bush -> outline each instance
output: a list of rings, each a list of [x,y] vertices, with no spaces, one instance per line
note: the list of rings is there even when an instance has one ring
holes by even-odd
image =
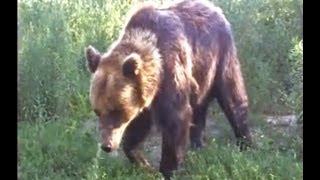
[[[90,110],[87,98],[89,83],[89,75],[86,69],[83,53],[84,47],[89,44],[93,44],[100,49],[106,49],[110,42],[116,38],[120,26],[122,22],[122,15],[129,4],[118,1],[110,3],[103,1],[87,1],[83,0],[77,1],[46,1],[44,2],[31,0],[19,2],[19,54],[18,67],[19,71],[18,78],[18,91],[19,95],[18,110],[19,119],[31,120],[43,117],[47,117],[66,116],[75,111],[84,114]]]
[[[299,11],[302,6],[302,2],[290,0],[279,1],[271,0],[263,0],[251,1],[247,0],[239,1],[234,0],[232,1],[221,1],[215,2],[223,8],[227,17],[233,26],[234,34],[245,75],[251,106],[254,111],[258,111],[275,112],[276,110],[285,111],[291,111],[291,107],[286,106],[283,101],[283,96],[282,92],[288,95],[293,91],[293,84],[295,83],[291,76],[293,70],[291,64],[292,61],[299,61],[302,68],[302,59],[290,59],[291,49],[296,45],[293,41],[302,39],[302,17]],[[301,105],[301,101],[295,101]]]
[[[86,70],[83,49],[87,45],[91,44],[101,50],[106,50],[112,41],[116,38],[125,18],[125,14],[134,1],[117,0],[113,1],[104,1],[100,0],[94,1],[85,0],[69,1],[63,0],[57,1],[47,0],[43,1],[29,0],[21,0],[19,4],[18,23],[19,28],[18,83],[18,115],[20,120],[32,120],[47,117],[66,117],[72,115],[84,116],[91,112],[88,100],[89,74]],[[228,1],[216,0],[215,3],[221,7],[232,24],[239,53],[241,60],[250,99],[251,109],[256,112],[273,112],[277,111],[288,112],[302,112],[302,57],[303,53],[302,46],[298,45],[302,40],[302,1],[290,0],[277,1],[273,0],[259,0],[255,1],[243,0],[232,0]]]

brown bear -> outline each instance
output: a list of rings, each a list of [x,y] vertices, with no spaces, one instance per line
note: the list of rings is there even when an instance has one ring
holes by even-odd
[[[123,149],[130,162],[145,165],[149,164],[138,149],[150,131],[153,121],[161,128],[162,138],[162,152],[160,166],[160,171],[166,178],[170,178],[183,160],[189,139],[193,147],[202,147],[208,106],[211,101],[216,98],[230,123],[239,142],[251,144],[251,138],[247,123],[248,99],[230,23],[225,17],[221,9],[203,0],[185,0],[171,5],[165,8],[158,8],[151,5],[144,5],[133,12],[129,17],[118,39],[106,53],[101,53],[92,46],[85,48],[85,52],[88,70],[92,73],[90,92],[90,99],[93,109],[99,118],[99,126],[101,137],[101,147],[105,152],[110,152],[118,148],[123,138]]]

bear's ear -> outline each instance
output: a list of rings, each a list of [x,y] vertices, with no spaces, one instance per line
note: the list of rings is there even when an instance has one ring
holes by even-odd
[[[101,57],[101,56],[100,52],[90,45],[86,48],[85,49],[85,54],[87,63],[87,67],[90,72],[93,73],[95,72],[100,61]]]
[[[142,63],[141,57],[138,54],[134,53],[133,53],[128,56],[127,57],[124,61],[122,68],[123,75],[126,77],[132,78],[136,77],[139,73]]]

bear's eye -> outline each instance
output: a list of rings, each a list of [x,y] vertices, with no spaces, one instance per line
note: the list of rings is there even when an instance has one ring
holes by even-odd
[[[108,121],[112,123],[113,123],[114,127],[119,127],[121,124],[121,114],[122,116],[121,112],[122,114],[121,110],[114,110],[110,112],[108,117]]]

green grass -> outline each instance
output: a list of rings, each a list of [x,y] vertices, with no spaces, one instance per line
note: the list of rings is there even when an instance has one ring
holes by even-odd
[[[46,123],[40,122],[20,122],[18,126],[18,135],[19,155],[18,159],[19,171],[19,179],[23,180],[36,179],[42,180],[79,179],[88,180],[103,179],[134,179],[138,180],[157,179],[162,179],[159,173],[150,173],[145,171],[130,164],[120,149],[117,156],[107,155],[99,150],[97,140],[97,134],[93,125],[90,127],[85,127],[85,123],[94,124],[94,120],[81,121],[77,121],[73,119],[65,119],[63,120],[50,121]],[[195,179],[193,180],[214,179],[247,180],[247,179],[276,180],[298,180],[302,179],[303,164],[302,157],[302,140],[296,130],[290,134],[282,129],[273,128],[262,122],[253,124],[256,148],[245,152],[239,152],[234,144],[233,137],[230,127],[225,120],[218,116],[215,128],[220,130],[219,135],[212,136],[208,139],[208,143],[204,149],[195,151],[189,150],[187,159],[184,164],[177,173],[176,179]]]

